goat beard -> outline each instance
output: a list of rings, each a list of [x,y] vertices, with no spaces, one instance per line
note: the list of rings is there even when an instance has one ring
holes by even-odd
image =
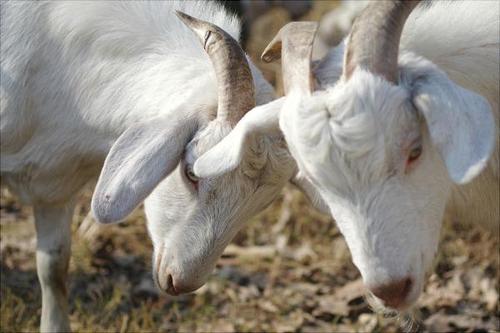
[[[376,313],[380,315],[384,318],[390,321],[395,321],[401,328],[405,332],[413,332],[418,331],[421,324],[421,314],[419,309],[414,305],[402,311],[395,310],[384,306],[380,300],[370,293],[368,293],[365,297],[368,304],[372,309]]]

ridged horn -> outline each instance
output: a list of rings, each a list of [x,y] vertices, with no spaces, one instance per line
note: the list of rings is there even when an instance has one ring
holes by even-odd
[[[251,71],[244,52],[236,40],[219,27],[208,22],[197,19],[182,12],[176,11],[177,15],[183,23],[191,29],[199,38],[213,65],[217,77],[218,93],[218,101],[217,118],[228,121],[234,125],[250,110],[255,106],[255,90]]]
[[[348,81],[357,66],[366,69],[373,73],[381,75],[390,82],[397,84],[398,80],[398,58],[399,44],[404,24],[412,11],[418,4],[420,0],[412,1],[397,0],[393,1],[376,1],[369,4],[355,21],[353,25],[346,49],[344,66],[343,71],[343,77]]]

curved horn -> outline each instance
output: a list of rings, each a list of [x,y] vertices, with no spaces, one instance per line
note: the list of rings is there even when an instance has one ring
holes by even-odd
[[[270,62],[282,57],[282,68],[285,94],[288,94],[291,90],[296,89],[306,94],[310,94],[314,89],[314,81],[311,72],[311,62],[312,50],[314,39],[318,26],[317,22],[291,22],[284,26],[267,46],[260,58],[265,62]]]
[[[242,118],[244,114],[255,106],[255,98],[253,78],[244,52],[236,41],[227,33],[216,25],[197,19],[177,10],[176,13],[183,23],[187,26],[198,36],[211,60],[216,74],[218,87],[218,103],[217,118],[229,121],[233,126]]]
[[[353,25],[346,50],[343,75],[348,81],[357,66],[365,68],[371,72],[381,75],[390,82],[397,84],[398,80],[398,59],[399,43],[404,24],[411,12],[418,4],[420,0],[405,1],[403,0],[397,0],[393,1],[377,1],[369,4],[361,14],[355,21]]]

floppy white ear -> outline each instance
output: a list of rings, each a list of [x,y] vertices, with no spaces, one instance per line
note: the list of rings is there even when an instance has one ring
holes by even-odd
[[[467,183],[480,173],[486,165],[495,145],[495,125],[490,105],[485,98],[454,83],[441,70],[435,70],[417,79],[413,86],[413,102],[416,107],[425,117],[432,141],[437,148],[446,165],[450,178],[457,184]]]
[[[187,119],[158,119],[136,125],[126,130],[118,139],[112,147],[107,156],[92,198],[92,208],[95,218],[102,223],[109,223],[121,221],[136,208],[153,190],[157,185],[161,181],[173,171],[178,164],[187,143],[193,135],[195,124]]]
[[[236,169],[240,164],[246,152],[250,151],[251,139],[257,135],[271,135],[280,133],[279,126],[279,120],[281,108],[284,101],[284,97],[263,105],[259,106],[246,113],[244,117],[240,120],[231,132],[216,145],[197,159],[194,164],[193,170],[196,175],[201,178],[216,177]]]
[[[299,170],[296,175],[289,181],[305,194],[310,201],[314,207],[322,213],[327,214],[331,214],[330,210],[328,206],[321,195],[316,186],[313,185],[307,178],[302,171]]]

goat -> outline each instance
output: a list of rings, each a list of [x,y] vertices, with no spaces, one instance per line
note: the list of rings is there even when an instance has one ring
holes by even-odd
[[[415,303],[423,289],[426,275],[430,272],[437,248],[443,217],[457,219],[463,223],[483,223],[498,231],[499,211],[499,152],[497,130],[499,123],[499,7],[497,3],[473,1],[424,3],[413,11],[419,1],[387,1],[371,3],[356,21],[346,41],[333,49],[311,70],[311,50],[317,24],[310,22],[294,22],[284,27],[263,53],[263,59],[269,62],[282,56],[282,67],[287,97],[272,118],[255,108],[243,118],[229,135],[195,162],[194,171],[200,177],[220,175],[236,167],[241,159],[237,148],[229,147],[229,142],[245,142],[253,131],[261,135],[281,129],[303,178],[310,182],[310,191],[325,202],[346,240],[354,261],[377,304],[397,310],[404,310]],[[217,158],[225,153],[224,164],[217,163]]]
[[[192,171],[193,161],[224,137],[247,111],[257,104],[269,103],[275,96],[272,88],[246,56],[236,41],[239,34],[238,20],[226,13],[216,3],[147,1],[109,2],[9,2],[1,4],[1,72],[1,179],[24,203],[33,205],[37,235],[37,271],[42,290],[41,331],[69,331],[66,283],[71,241],[70,225],[76,197],[84,185],[99,177],[92,200],[93,213],[99,222],[108,223],[121,221],[144,200],[149,232],[153,243],[153,276],[159,288],[172,295],[195,290],[203,284],[223,249],[245,221],[272,202],[291,178],[296,167],[281,135],[256,139],[252,147],[254,153],[243,167],[223,177],[199,180]],[[271,102],[262,107],[275,108]]]

